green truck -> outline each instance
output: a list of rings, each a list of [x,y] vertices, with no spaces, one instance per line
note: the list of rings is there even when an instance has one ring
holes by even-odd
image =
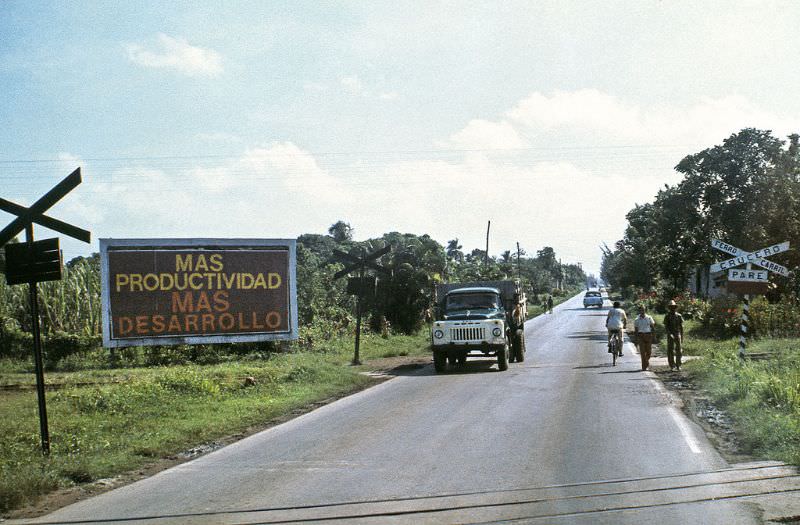
[[[516,280],[437,284],[435,292],[436,319],[432,325],[431,346],[436,373],[447,371],[448,364],[453,367],[463,365],[469,357],[495,357],[500,371],[507,370],[509,362],[523,362],[525,358],[524,322],[527,315],[525,294]]]

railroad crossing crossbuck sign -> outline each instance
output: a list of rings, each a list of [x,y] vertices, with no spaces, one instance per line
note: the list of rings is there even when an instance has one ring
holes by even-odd
[[[334,250],[333,253],[340,261],[348,263],[344,269],[334,274],[334,279],[339,279],[358,269],[359,276],[348,283],[348,291],[355,291],[357,298],[357,317],[353,365],[361,365],[359,354],[361,318],[362,312],[361,302],[366,290],[370,288],[369,282],[365,277],[364,273],[367,268],[379,271],[386,274],[391,274],[391,271],[378,264],[376,260],[391,251],[391,244],[370,254],[362,252],[360,257],[349,254],[339,250]],[[374,277],[371,286],[374,291]]]
[[[767,290],[769,271],[788,278],[789,271],[786,267],[768,260],[766,257],[781,253],[789,250],[789,242],[784,242],[749,252],[716,239],[711,242],[712,247],[733,256],[732,258],[710,265],[710,273],[717,273],[728,269],[728,291],[749,294],[756,294],[765,293]],[[750,265],[756,265],[762,269],[752,269]],[[745,269],[735,268],[746,264]]]
[[[49,454],[50,444],[45,398],[44,381],[38,308],[37,282],[61,279],[62,258],[58,238],[33,241],[33,222],[85,242],[90,242],[91,235],[89,231],[47,216],[43,214],[69,192],[81,183],[81,173],[78,168],[28,208],[0,198],[0,209],[17,216],[13,221],[0,232],[0,246],[5,245],[5,268],[6,278],[9,285],[28,283],[32,322],[35,367],[39,408],[40,429],[43,453]],[[9,244],[9,241],[24,230],[26,234],[26,243]]]
[[[740,327],[739,358],[745,358],[746,338],[749,327],[749,294],[765,294],[768,289],[768,275],[770,271],[785,277],[789,276],[789,270],[783,266],[765,258],[789,250],[789,242],[783,242],[750,252],[744,250],[716,239],[711,242],[712,247],[735,257],[714,264],[709,267],[712,274],[728,269],[728,282],[727,289],[732,292],[745,294]],[[756,270],[752,269],[752,264],[763,268]],[[744,269],[735,267],[746,265]]]

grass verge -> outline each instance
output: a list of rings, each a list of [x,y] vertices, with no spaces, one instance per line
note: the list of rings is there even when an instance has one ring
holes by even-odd
[[[3,514],[32,502],[42,495],[55,490],[114,476],[180,453],[196,445],[264,426],[310,404],[346,394],[368,386],[377,380],[360,373],[371,369],[370,359],[399,356],[428,355],[428,333],[425,329],[416,336],[394,336],[386,339],[370,334],[361,338],[361,366],[349,366],[353,356],[353,338],[328,341],[323,350],[273,354],[267,359],[253,359],[206,366],[196,365],[54,373],[46,376],[47,384],[58,384],[58,389],[46,392],[52,454],[47,458],[41,455],[36,393],[29,388],[35,382],[30,374],[16,373],[14,363],[4,363],[0,384],[9,387],[0,392],[0,510]]]
[[[742,452],[759,458],[777,460],[800,465],[800,341],[796,339],[764,339],[749,342],[747,352],[758,359],[738,359],[738,339],[718,340],[690,337],[685,340],[685,354],[703,357],[686,363],[684,368],[697,387],[705,393],[717,407],[725,411],[732,419],[737,438],[743,448]]]

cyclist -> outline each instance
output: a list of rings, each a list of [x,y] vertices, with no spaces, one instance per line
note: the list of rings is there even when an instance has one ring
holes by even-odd
[[[609,310],[606,321],[606,327],[608,331],[608,352],[611,353],[611,339],[615,332],[619,335],[619,340],[622,345],[623,341],[623,331],[626,327],[627,323],[627,317],[625,311],[622,309],[619,301],[613,301],[613,308]],[[622,350],[622,346],[619,347],[619,357],[623,356]]]

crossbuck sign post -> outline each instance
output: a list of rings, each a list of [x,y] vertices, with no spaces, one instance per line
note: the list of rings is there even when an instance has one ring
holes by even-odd
[[[333,250],[333,255],[340,260],[348,264],[344,269],[334,274],[334,279],[338,279],[347,275],[358,269],[358,277],[354,286],[347,287],[357,295],[357,316],[353,365],[360,365],[360,339],[362,308],[362,299],[365,294],[365,277],[364,273],[367,268],[370,268],[391,276],[391,271],[380,265],[375,261],[391,251],[391,245],[388,245],[383,248],[372,253],[367,253],[362,250],[360,256],[356,256],[337,250]]]
[[[789,276],[789,270],[781,265],[770,261],[766,257],[788,251],[790,243],[787,241],[750,252],[744,250],[716,239],[712,239],[711,247],[734,256],[732,258],[710,265],[710,272],[714,274],[728,269],[728,291],[745,294],[740,328],[739,357],[744,359],[749,321],[749,302],[751,294],[762,294],[767,292],[769,271],[785,277]],[[761,269],[753,269],[752,265],[757,265]],[[745,265],[744,269],[735,267]]]
[[[0,232],[0,246],[5,245],[6,267],[6,280],[9,285],[28,283],[31,309],[34,355],[42,448],[44,454],[50,454],[50,444],[45,397],[41,342],[39,324],[37,282],[61,279],[62,256],[57,238],[34,241],[33,223],[36,223],[84,242],[90,242],[91,233],[81,228],[50,217],[43,214],[51,207],[82,182],[80,168],[79,167],[28,208],[0,198],[0,209],[18,217]],[[10,244],[11,239],[24,230],[26,235],[26,243]]]

